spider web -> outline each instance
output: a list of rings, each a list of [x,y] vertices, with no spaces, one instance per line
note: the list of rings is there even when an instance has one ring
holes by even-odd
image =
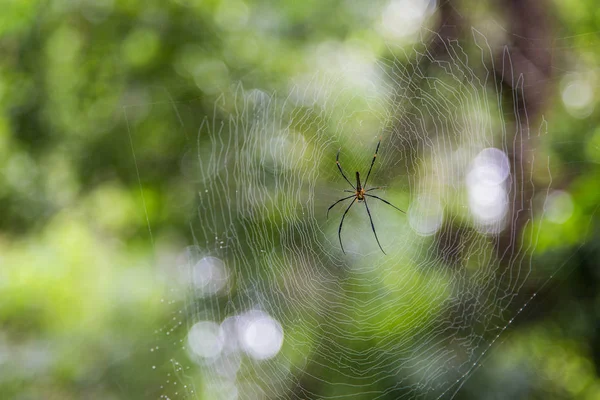
[[[183,206],[194,210],[189,216],[189,246],[179,252],[177,260],[163,264],[175,311],[172,322],[156,332],[174,338],[166,351],[172,354],[170,365],[164,367],[160,390],[162,398],[411,398],[453,398],[533,295],[522,289],[532,273],[532,255],[544,207],[534,207],[533,199],[544,204],[551,180],[547,158],[535,159],[529,149],[546,131],[545,121],[528,121],[526,108],[518,94],[527,88],[522,76],[514,76],[510,52],[505,51],[500,64],[494,61],[495,50],[483,34],[473,28],[471,44],[443,40],[432,33],[411,49],[389,45],[387,58],[338,71],[298,77],[285,95],[235,86],[215,100],[213,113],[198,127],[186,123],[196,104],[170,104],[190,141],[181,161],[182,178],[192,194]],[[338,239],[339,221],[348,202],[336,206],[326,220],[326,209],[351,188],[338,173],[334,159],[339,148],[341,165],[352,182],[355,170],[365,176],[380,136],[381,146],[368,186],[386,186],[375,193],[408,213],[404,215],[377,200],[368,201],[377,233],[387,256],[378,249],[364,205],[356,203],[347,215],[341,235],[347,255],[342,253]],[[439,38],[445,49],[443,58],[433,52],[429,45]],[[542,170],[547,178],[543,186],[534,182],[534,172]],[[496,76],[508,78],[515,90],[506,90]]]

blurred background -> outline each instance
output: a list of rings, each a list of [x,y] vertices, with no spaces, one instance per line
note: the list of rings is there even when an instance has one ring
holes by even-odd
[[[600,13],[594,0],[437,1],[433,0],[339,1],[182,0],[162,1],[110,0],[2,1],[0,30],[0,397],[9,399],[316,398],[600,399],[600,136],[599,83]],[[404,256],[423,274],[397,277],[409,285],[385,290],[361,273],[393,274],[399,266],[382,260],[365,217],[348,217],[345,248],[355,255],[350,262],[339,252],[337,230],[343,204],[327,223],[323,212],[347,189],[332,162],[340,146],[351,182],[355,168],[367,167],[379,136],[384,136],[375,184],[397,186],[380,195],[410,212],[400,230],[411,227],[419,234],[407,241],[423,253]],[[415,193],[450,183],[437,152],[418,153],[422,134],[438,127],[454,152],[467,140],[484,144],[466,152],[472,160],[512,171],[508,202],[500,205],[469,187],[470,202],[484,201],[483,220],[470,221],[458,206],[442,222],[440,201],[415,197]],[[462,98],[476,100],[488,117],[455,118],[491,132],[455,139],[434,116],[406,117],[415,98],[427,104],[427,79],[446,75],[456,87],[446,106],[461,108]],[[388,347],[405,336],[375,336],[387,332],[417,332],[426,324],[430,358]],[[274,170],[272,182],[285,182],[281,188],[232,202],[239,190],[252,186],[262,168]],[[284,146],[290,158],[265,160],[262,148],[280,146],[263,133],[277,125],[292,126],[297,136],[286,133]],[[384,249],[405,254],[385,222],[399,217],[380,207],[375,220]],[[491,266],[483,277],[476,277],[478,298],[466,301],[453,290],[464,290],[472,266]],[[385,297],[408,288],[431,297],[421,302]],[[473,311],[484,297],[490,300],[490,321]],[[454,313],[431,317],[440,296]],[[486,220],[494,208],[510,215],[510,223]],[[305,286],[310,300],[295,307],[292,300]],[[374,372],[367,346],[385,359]],[[443,105],[442,90],[432,84],[433,104]],[[221,358],[229,345],[240,349],[234,358]],[[263,218],[262,205],[268,202],[276,211]],[[322,271],[326,271],[324,287],[314,286]],[[482,284],[488,273],[499,277],[492,284]],[[452,354],[465,355],[453,370]],[[239,338],[233,345],[222,337],[229,333]],[[323,321],[310,321],[312,306]],[[399,315],[399,306],[420,309]],[[343,324],[353,314],[354,331]],[[371,320],[370,306],[382,311]],[[496,146],[501,154],[479,151]],[[372,85],[379,70],[383,84]],[[398,126],[414,137],[400,137]],[[287,263],[299,266],[292,271],[282,269]],[[422,182],[435,175],[436,186]],[[442,272],[430,272],[429,260]],[[425,213],[410,203],[427,205]]]

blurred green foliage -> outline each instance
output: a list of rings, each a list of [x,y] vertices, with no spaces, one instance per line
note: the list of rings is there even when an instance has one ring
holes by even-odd
[[[269,91],[288,89],[290,78],[308,69],[310,49],[327,40],[366,41],[379,56],[385,54],[384,42],[372,28],[374,3],[302,1],[147,1],[125,0],[35,1],[3,0],[0,21],[0,276],[0,397],[20,399],[135,399],[158,398],[161,393],[157,383],[167,375],[173,354],[157,351],[171,339],[155,332],[172,320],[172,307],[159,299],[167,297],[155,254],[174,252],[185,236],[187,223],[194,211],[193,194],[180,171],[182,157],[188,145],[189,126],[200,126],[205,115],[212,115],[214,98],[237,82]],[[512,325],[503,349],[472,376],[459,398],[504,398],[517,381],[529,398],[600,399],[600,308],[600,274],[600,232],[597,209],[600,202],[600,112],[596,110],[583,120],[570,116],[557,93],[551,103],[548,154],[574,200],[573,218],[538,232],[539,281],[551,284],[528,287],[544,300],[518,317],[532,322]],[[556,49],[569,54],[569,69],[598,71],[600,38],[600,14],[593,0],[556,2]],[[416,312],[413,320],[398,321],[398,325],[426,322],[427,314]],[[572,255],[565,263],[555,265],[555,254]],[[172,198],[185,199],[186,207],[174,207]],[[482,395],[491,388],[501,394],[496,397]],[[440,302],[440,293],[429,293],[428,299]]]

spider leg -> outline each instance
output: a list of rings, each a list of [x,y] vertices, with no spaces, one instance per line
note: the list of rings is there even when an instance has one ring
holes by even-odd
[[[336,164],[341,174],[348,183],[356,190],[356,188],[349,180],[346,176],[343,171],[340,163],[339,162],[340,148],[337,153],[336,160]]]
[[[341,248],[343,253],[346,254],[342,244],[341,235],[342,226],[346,215],[351,207],[355,204],[357,200],[354,200],[348,207],[345,211],[342,217],[339,227],[338,232],[338,236]]]
[[[381,186],[379,187],[375,187],[367,190],[364,192],[369,192],[369,191],[381,189],[386,188],[386,186]]]
[[[356,197],[356,195],[352,195],[341,199],[337,201],[328,208],[327,213],[327,217],[328,219],[328,214],[331,208],[332,208],[336,205],[342,201],[349,199],[353,197]]]
[[[379,241],[375,230],[374,225],[370,211],[367,204],[366,199],[364,199],[364,203],[366,207],[367,212],[369,217],[373,233],[380,248],[383,253],[386,254],[382,247],[381,246]]]
[[[363,187],[366,187],[367,186],[367,182],[372,169],[377,156],[381,141],[381,138],[380,138],[377,145],[375,153],[373,158],[368,172]]]
[[[345,192],[356,193],[356,191],[352,190],[342,190]]]
[[[370,197],[375,198],[391,206],[401,212],[405,214],[406,214],[406,212],[400,209],[389,202],[377,196],[370,194],[366,194],[363,196],[367,196]]]

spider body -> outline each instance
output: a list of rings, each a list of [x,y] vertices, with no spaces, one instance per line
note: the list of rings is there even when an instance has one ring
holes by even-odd
[[[360,180],[360,173],[356,170],[356,187],[351,183],[344,173],[339,160],[340,151],[339,149],[336,158],[336,164],[339,171],[342,176],[354,190],[344,190],[344,192],[354,193],[353,194],[338,200],[327,209],[327,217],[330,210],[339,203],[346,200],[352,199],[351,203],[347,207],[341,219],[338,231],[338,236],[341,248],[344,254],[345,254],[341,238],[341,232],[344,220],[351,207],[357,202],[364,203],[370,221],[371,227],[378,245],[382,252],[386,254],[381,245],[378,239],[370,211],[367,202],[367,197],[379,200],[387,204],[405,214],[405,212],[387,201],[377,196],[367,193],[374,190],[381,189],[381,187],[376,187],[367,189],[367,184],[369,177],[377,156],[381,141],[381,138],[379,141],[363,186]]]
[[[357,170],[356,172],[356,178],[357,182],[356,189],[356,196],[358,201],[364,201],[365,191],[362,187],[360,181],[360,174]]]

